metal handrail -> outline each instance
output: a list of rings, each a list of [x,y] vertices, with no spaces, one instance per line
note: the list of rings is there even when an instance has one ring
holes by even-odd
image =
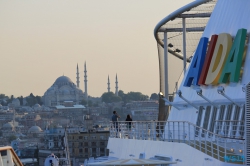
[[[179,123],[177,122],[182,123],[186,123],[191,125],[195,127],[196,128],[198,128],[209,133],[218,137],[222,137],[222,135],[218,134],[215,133],[203,128],[192,123],[187,121],[167,121],[167,122],[165,121],[134,121],[130,123],[139,123],[137,122],[142,123],[142,122],[149,123],[154,123],[152,122],[157,123],[170,123],[168,122],[176,123],[176,122]],[[128,123],[128,121],[118,121],[118,123]],[[228,138],[234,139],[236,138],[230,137]],[[243,139],[238,139],[241,140],[246,140],[242,138]],[[111,120],[110,123],[113,123]]]
[[[244,122],[244,120],[215,120],[215,122]]]
[[[7,151],[7,156],[8,154],[8,150],[12,156],[8,156],[8,158],[13,160],[15,166],[23,166],[23,165],[19,158],[11,146],[3,146],[5,147],[0,147],[0,152],[5,151]],[[0,164],[2,164],[1,162]]]
[[[168,122],[162,121],[133,121],[130,128],[127,121],[119,121],[117,127],[114,127],[113,121],[110,124],[110,137],[116,137],[124,139],[128,138],[132,139],[160,141],[176,142],[188,144],[188,145],[201,151],[206,154],[218,159],[218,160],[226,162],[230,162],[230,156],[238,156],[242,157],[242,151],[244,148],[245,143],[245,139],[241,138],[227,137],[223,135],[215,133],[187,121],[166,121]],[[238,162],[238,164],[244,164],[244,160],[240,161],[242,162]],[[241,152],[237,152],[240,148]],[[160,127],[156,129],[156,126]],[[235,162],[232,159],[231,162]],[[119,135],[116,134],[119,133]]]

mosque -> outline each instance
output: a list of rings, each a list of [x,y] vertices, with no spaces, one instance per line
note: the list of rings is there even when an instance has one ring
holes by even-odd
[[[85,61],[84,68],[84,93],[80,88],[80,81],[78,63],[77,65],[76,80],[76,84],[68,77],[63,75],[63,76],[58,77],[50,88],[44,93],[43,100],[44,105],[50,107],[54,107],[60,105],[65,105],[65,103],[70,102],[74,105],[79,105],[82,100],[88,100],[88,93],[87,88],[88,90],[87,81],[87,72],[86,63]],[[116,83],[115,91],[115,95],[119,96],[118,95],[118,84],[117,73],[116,75],[116,80],[115,85]],[[108,92],[110,92],[110,88],[109,75],[108,78]]]
[[[50,88],[44,93],[43,100],[44,105],[50,107],[54,107],[60,105],[64,105],[66,101],[67,102],[72,102],[72,104],[77,105],[79,105],[82,100],[88,100],[87,85],[87,74],[86,63],[85,61],[84,68],[84,79],[85,87],[84,85],[85,91],[84,93],[80,88],[80,81],[78,63],[77,65],[76,80],[76,84],[68,77],[63,75],[63,76],[58,77]]]

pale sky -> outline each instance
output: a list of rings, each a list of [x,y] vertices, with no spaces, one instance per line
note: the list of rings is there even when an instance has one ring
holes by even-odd
[[[109,74],[111,86],[111,91],[115,92],[115,76],[117,72],[119,90],[123,90],[126,94],[131,91],[138,92],[148,95],[159,92],[159,79],[157,45],[153,35],[153,31],[157,23],[172,12],[185,5],[193,0],[112,0],[77,0],[71,1],[67,0],[32,0],[18,1],[0,0],[0,92],[8,96],[13,95],[17,97],[22,95],[27,97],[31,92],[35,95],[43,96],[45,91],[51,86],[58,77],[63,75],[67,76],[76,84],[76,66],[78,62],[80,73],[80,88],[84,91],[84,64],[85,60],[87,64],[88,80],[88,95],[95,97],[99,97],[105,92],[107,92],[107,79]]]

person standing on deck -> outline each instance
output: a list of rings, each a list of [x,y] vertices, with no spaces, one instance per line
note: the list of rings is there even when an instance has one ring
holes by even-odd
[[[116,130],[116,138],[118,135],[118,118],[120,118],[120,117],[117,113],[116,111],[113,111],[112,119],[113,125]]]

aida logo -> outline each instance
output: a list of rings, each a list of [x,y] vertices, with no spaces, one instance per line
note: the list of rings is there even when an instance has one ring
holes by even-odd
[[[202,37],[199,42],[198,46],[194,55],[184,82],[184,86],[189,87],[193,84],[194,85],[216,85],[222,83],[235,82],[239,81],[241,69],[243,58],[245,43],[247,31],[246,29],[239,29],[235,38],[234,42],[231,35],[226,33],[222,33],[218,35],[212,35],[211,39],[208,46],[208,37]]]

